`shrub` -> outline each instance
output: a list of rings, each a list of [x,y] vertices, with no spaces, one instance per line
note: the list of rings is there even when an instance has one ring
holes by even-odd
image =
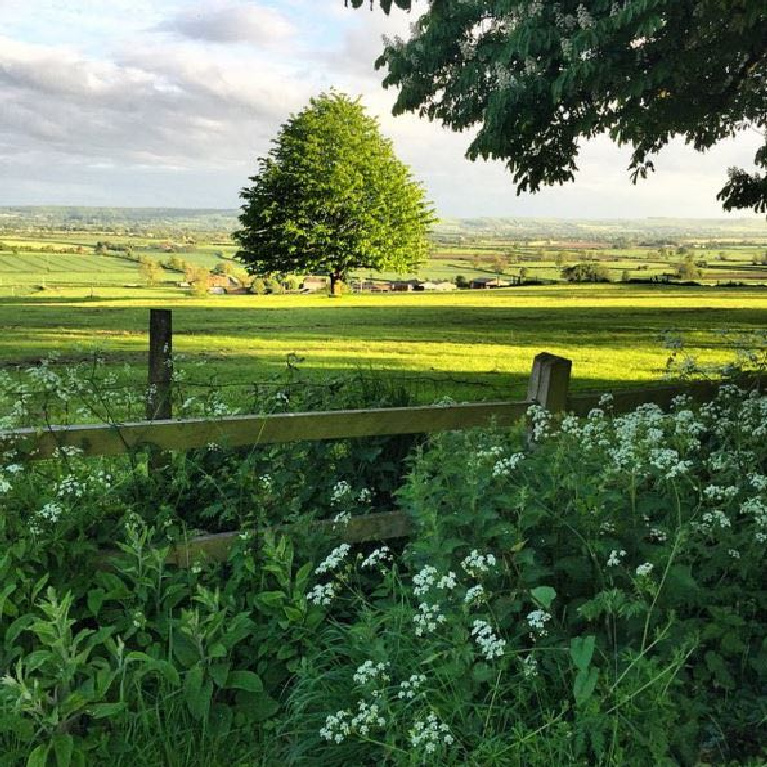
[[[609,282],[609,270],[597,264],[585,262],[566,267],[562,271],[563,278],[569,282]]]
[[[328,617],[297,677],[284,727],[295,739],[285,758],[291,764],[506,764],[693,765],[704,755],[724,759],[759,755],[765,743],[756,733],[765,714],[767,598],[762,585],[763,552],[767,534],[767,400],[725,385],[716,401],[696,409],[680,396],[670,416],[648,404],[625,416],[611,417],[608,398],[584,420],[568,416],[559,426],[540,408],[530,409],[535,449],[524,449],[521,434],[452,432],[436,437],[428,450],[419,451],[400,497],[417,528],[416,536],[399,559],[383,548],[366,557],[338,547],[317,569],[310,600],[326,608]]]

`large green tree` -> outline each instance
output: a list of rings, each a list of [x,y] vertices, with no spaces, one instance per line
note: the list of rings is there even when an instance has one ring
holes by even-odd
[[[413,23],[409,40],[388,40],[377,64],[388,69],[383,85],[399,87],[394,113],[417,112],[457,130],[479,128],[467,151],[468,157],[505,160],[519,191],[538,191],[542,185],[561,184],[573,179],[580,142],[606,131],[616,142],[633,147],[630,168],[634,181],[653,169],[653,158],[675,135],[702,151],[746,128],[764,132],[767,125],[767,0],[452,0],[413,1],[412,6],[424,10]],[[729,179],[718,196],[726,209],[747,208],[767,212],[767,139],[756,155],[757,173],[730,168]],[[394,0],[396,7],[410,8],[411,0]],[[387,13],[393,0],[379,0]],[[367,0],[351,0],[357,8]]]
[[[243,189],[242,228],[233,235],[240,246],[237,256],[253,274],[309,272],[329,274],[332,294],[347,271],[356,268],[389,269],[401,272],[414,269],[427,255],[427,231],[434,218],[421,185],[413,179],[407,166],[396,157],[391,142],[381,135],[377,120],[366,113],[359,100],[336,91],[313,98],[309,105],[282,125],[267,157],[259,159],[258,172],[251,179],[253,186]]]

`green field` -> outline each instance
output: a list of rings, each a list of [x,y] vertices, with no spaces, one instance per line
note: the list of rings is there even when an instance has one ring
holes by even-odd
[[[165,263],[174,256],[192,266],[210,269],[230,262],[236,250],[228,235],[234,219],[202,218],[196,227],[189,211],[177,226],[163,211],[130,230],[116,224],[72,232],[64,213],[55,213],[48,227],[33,223],[39,219],[9,219],[0,234],[0,365],[25,365],[56,351],[66,360],[80,360],[98,348],[112,363],[126,363],[137,386],[145,377],[148,311],[152,306],[174,309],[175,351],[208,363],[198,375],[228,383],[272,379],[284,374],[288,355],[297,354],[301,375],[311,381],[363,371],[379,376],[418,378],[435,384],[418,395],[422,400],[450,393],[465,399],[521,396],[535,353],[546,349],[574,360],[574,388],[585,389],[659,381],[668,356],[659,339],[664,330],[684,331],[686,341],[706,361],[723,361],[730,356],[718,331],[763,329],[767,319],[767,270],[764,225],[729,232],[722,224],[679,222],[667,233],[663,223],[592,225],[550,221],[508,223],[493,236],[488,219],[437,226],[430,259],[415,276],[438,281],[481,276],[519,277],[558,284],[529,285],[505,290],[346,296],[340,299],[300,295],[191,296],[182,272],[163,267],[157,287],[145,287],[138,264],[126,257],[129,253]],[[673,273],[688,253],[703,267],[702,286],[623,283],[626,278],[648,279]],[[590,260],[609,271],[611,284],[564,284],[562,266]],[[360,270],[355,277],[397,277]]]
[[[0,322],[6,331],[0,340],[0,360],[7,365],[30,363],[55,351],[74,361],[98,348],[113,362],[128,362],[141,380],[147,346],[148,309],[161,306],[174,310],[174,352],[209,361],[205,375],[214,370],[226,381],[260,380],[283,373],[288,353],[301,357],[300,369],[312,379],[361,370],[477,382],[480,396],[522,395],[534,355],[544,349],[573,359],[574,387],[583,390],[658,380],[668,355],[658,338],[666,330],[680,330],[705,361],[722,360],[730,355],[717,331],[724,329],[746,331],[764,328],[767,323],[767,289],[612,285],[539,286],[490,291],[464,291],[446,294],[351,295],[340,298],[294,295],[189,297],[170,289],[100,290],[95,298],[74,290],[4,298],[0,307]]]
[[[454,245],[435,234],[430,259],[414,273],[403,276],[425,279],[454,281],[459,274],[465,278],[496,276],[507,279],[521,277],[527,281],[561,282],[563,266],[590,261],[606,269],[611,282],[629,279],[672,279],[686,256],[691,256],[701,269],[699,281],[704,284],[739,283],[750,285],[767,285],[767,251],[761,239],[726,242],[677,237],[672,244],[663,245],[663,239],[651,244],[614,247],[610,241],[573,240],[567,239],[515,240],[505,236],[492,239],[477,237]],[[210,233],[176,232],[163,237],[148,231],[138,235],[57,231],[5,231],[0,230],[0,294],[22,295],[34,291],[76,287],[85,287],[94,292],[103,287],[141,286],[143,282],[137,263],[126,258],[125,248],[130,248],[133,255],[165,264],[172,255],[192,266],[210,270],[225,263],[230,265],[236,249],[227,232]],[[160,282],[169,288],[184,280],[184,273],[165,268],[161,271]],[[352,277],[398,278],[403,275],[358,270]],[[97,249],[98,242],[107,242],[110,247],[103,253]]]

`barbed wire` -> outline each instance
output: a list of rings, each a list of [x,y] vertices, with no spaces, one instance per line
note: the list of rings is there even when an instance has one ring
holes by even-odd
[[[273,389],[277,391],[289,389],[322,390],[341,393],[352,389],[357,385],[378,385],[383,386],[394,384],[405,386],[429,385],[433,387],[455,386],[499,391],[505,387],[502,381],[487,381],[449,376],[428,376],[394,375],[383,373],[381,375],[351,376],[344,378],[335,378],[329,381],[277,380],[205,381],[184,379],[170,382],[175,390],[192,389],[206,389],[210,391],[241,389],[256,391],[263,389]],[[137,382],[131,382],[116,384],[106,384],[94,379],[91,384],[101,392],[144,392],[150,387]],[[9,396],[40,396],[50,393],[50,390],[36,390],[25,387],[4,389],[0,393]],[[477,374],[484,375],[501,376],[497,372]],[[90,392],[73,390],[73,395]]]

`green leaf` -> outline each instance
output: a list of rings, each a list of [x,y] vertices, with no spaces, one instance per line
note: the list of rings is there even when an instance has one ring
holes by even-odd
[[[204,680],[204,670],[202,665],[198,664],[188,671],[185,680],[185,690],[187,706],[192,716],[199,720],[204,720],[207,716],[213,693],[213,684],[211,680]]]
[[[261,679],[256,673],[246,670],[230,671],[224,688],[229,689],[238,689],[253,693],[261,693],[264,689],[263,683]]]
[[[209,667],[210,674],[213,680],[218,687],[225,687],[230,670],[230,662],[224,662],[211,664]]]
[[[531,596],[538,605],[544,609],[548,610],[556,596],[556,592],[551,586],[538,586],[531,591]]]
[[[31,752],[27,760],[26,767],[46,767],[49,753],[51,748],[51,743],[45,743],[38,746]]]
[[[263,722],[275,715],[280,709],[279,702],[272,698],[266,693],[255,694],[243,692],[238,692],[236,698],[239,710],[248,720],[257,723]]]
[[[53,737],[52,743],[56,758],[57,767],[70,767],[72,759],[72,755],[74,747],[74,742],[73,737],[69,734],[58,734]]]
[[[579,671],[576,677],[573,688],[573,694],[577,705],[581,706],[591,698],[597,683],[599,674],[599,669],[592,667],[585,671]]]
[[[584,671],[589,667],[595,648],[595,635],[589,635],[585,637],[574,637],[571,641],[570,651],[571,657],[575,665],[580,671]]]
[[[87,601],[89,611],[96,617],[97,617],[100,611],[106,595],[103,589],[98,588],[92,589],[88,592]]]
[[[285,593],[281,591],[267,591],[259,594],[256,598],[256,602],[259,606],[270,607],[281,606],[286,599]]]
[[[495,677],[495,673],[489,664],[482,662],[479,663],[475,664],[472,670],[472,677],[475,682],[482,683],[486,682]]]
[[[87,710],[92,717],[96,719],[99,719],[112,717],[122,713],[126,710],[126,704],[122,702],[117,702],[115,703],[98,703],[90,704],[87,708]]]

